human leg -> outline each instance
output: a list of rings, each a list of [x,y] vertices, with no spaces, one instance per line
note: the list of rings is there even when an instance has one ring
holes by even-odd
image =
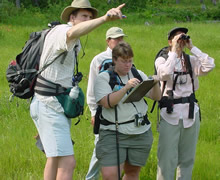
[[[75,159],[73,155],[69,156],[58,157],[58,161],[57,174],[57,179],[55,180],[72,180],[74,168],[75,168],[76,163]]]
[[[47,158],[47,160],[44,170],[44,180],[52,180],[56,179],[57,173],[58,161],[57,157],[49,157],[51,158]]]
[[[134,166],[129,164],[127,160],[124,165],[124,173],[125,173],[123,177],[123,180],[139,180],[139,175],[141,168],[140,166]]]
[[[102,166],[101,170],[102,174],[102,176],[103,180],[118,180],[118,167],[116,166],[107,166],[109,167]],[[120,173],[122,173],[123,165],[122,163],[120,166]],[[121,174],[120,175],[121,177]]]
[[[174,179],[175,171],[177,166],[178,158],[178,145],[179,141],[180,131],[179,125],[173,126],[175,125],[171,125],[168,123],[161,117],[161,119],[159,129],[159,135],[158,150],[157,155],[158,159],[157,176],[157,180],[172,180]]]
[[[196,146],[198,139],[199,132],[200,126],[199,113],[197,113],[195,122],[192,127],[186,128],[182,128],[180,141],[179,146],[179,154],[177,172],[176,179],[181,180],[190,180],[192,176],[192,171],[194,163],[195,158]]]
[[[96,152],[95,148],[94,148],[92,156],[90,163],[88,172],[86,176],[86,180],[98,180],[99,178],[99,174],[101,167],[99,162],[96,156]],[[96,147],[96,144],[99,138],[99,135],[95,135],[95,139],[94,143]]]
[[[60,180],[72,180],[73,172],[73,171],[75,167],[75,161],[74,156],[66,156],[62,157],[49,157],[47,160],[44,171],[44,180],[55,180],[53,179]]]

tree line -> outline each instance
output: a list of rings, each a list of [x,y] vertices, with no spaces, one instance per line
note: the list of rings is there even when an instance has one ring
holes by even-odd
[[[71,0],[30,0],[7,0],[14,3],[16,3],[15,4],[17,8],[21,8],[21,3],[24,7],[29,6],[44,7],[48,7],[48,4],[60,3],[65,2],[70,4],[73,1]],[[161,4],[169,2],[170,3],[174,3],[178,4],[185,0],[181,0],[161,0],[126,0],[126,2],[128,4],[133,6],[142,7],[147,5],[145,4],[154,3],[159,3]],[[110,4],[117,4],[124,3],[125,1],[125,0],[90,0],[90,1],[93,5],[93,1],[96,5],[97,3],[97,1],[99,1],[99,3]],[[218,4],[217,0],[210,0],[213,5],[217,5]],[[196,1],[200,1],[201,4],[205,4],[205,1],[203,0],[193,0]],[[94,2],[96,1],[96,3]]]

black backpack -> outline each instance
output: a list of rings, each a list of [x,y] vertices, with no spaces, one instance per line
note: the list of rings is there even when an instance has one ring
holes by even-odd
[[[11,61],[8,67],[6,72],[6,76],[12,95],[18,97],[22,99],[27,99],[32,97],[34,93],[34,88],[36,80],[37,75],[41,73],[47,67],[55,61],[53,61],[46,65],[41,69],[39,71],[39,63],[41,55],[43,49],[44,41],[46,36],[52,28],[61,23],[57,22],[53,22],[47,25],[51,28],[41,30],[43,31],[33,32],[31,33],[29,38],[26,42],[24,47],[23,48],[21,53],[16,56],[16,60]]]

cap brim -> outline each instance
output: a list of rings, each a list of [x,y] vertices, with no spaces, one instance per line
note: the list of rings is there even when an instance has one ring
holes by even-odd
[[[180,31],[185,33],[185,35],[188,31],[188,29],[186,28],[178,28],[174,31],[176,32]]]
[[[176,32],[180,31],[185,33],[185,35],[188,31],[188,29],[186,28],[180,27],[178,28],[174,28],[173,31],[172,29],[168,35],[168,41]]]
[[[114,38],[123,37],[127,37],[127,35],[123,34],[116,34],[118,35],[114,35],[106,37],[106,39],[111,38],[116,39]]]

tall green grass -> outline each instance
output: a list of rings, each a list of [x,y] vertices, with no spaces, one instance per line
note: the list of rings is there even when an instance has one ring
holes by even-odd
[[[80,84],[84,92],[86,92],[89,68],[89,64],[94,56],[102,51],[106,49],[105,37],[105,33],[108,28],[112,26],[120,26],[128,36],[124,40],[130,43],[134,51],[134,61],[138,69],[140,69],[148,75],[154,74],[154,58],[158,50],[167,45],[167,32],[172,28],[176,26],[184,26],[189,28],[189,34],[192,38],[193,44],[200,48],[202,51],[206,52],[215,59],[216,67],[208,76],[200,78],[200,86],[199,90],[196,94],[200,102],[202,113],[202,120],[199,139],[197,147],[196,159],[193,174],[193,180],[215,180],[220,179],[220,175],[219,171],[220,167],[219,160],[220,162],[220,108],[219,103],[220,99],[219,90],[220,88],[219,76],[220,33],[220,23],[182,23],[178,24],[174,23],[159,25],[153,25],[147,26],[143,24],[130,23],[125,20],[106,24],[89,34],[87,44],[85,35],[81,40],[86,55],[82,58],[82,50],[79,56],[79,68],[82,72],[84,76]],[[29,102],[15,98],[13,102],[9,102],[10,91],[5,76],[6,70],[9,63],[21,50],[30,33],[41,29],[47,26],[30,26],[8,25],[0,24],[0,83],[1,81],[0,91],[0,179],[5,180],[28,180],[43,179],[43,170],[46,159],[43,153],[36,148],[34,137],[37,132],[31,119],[29,113]],[[88,107],[85,105],[85,111],[80,123],[76,126],[74,124],[78,119],[72,119],[72,137],[75,142],[75,156],[77,161],[77,165],[74,174],[74,179],[81,180],[85,178],[94,146],[94,137],[90,123],[90,113]],[[152,125],[154,140],[153,146],[146,166],[142,168],[140,178],[142,180],[152,180],[156,178],[157,159],[156,154],[157,150],[158,134],[156,130],[156,110],[153,114],[149,114]],[[149,107],[152,105],[152,101],[148,99]]]

